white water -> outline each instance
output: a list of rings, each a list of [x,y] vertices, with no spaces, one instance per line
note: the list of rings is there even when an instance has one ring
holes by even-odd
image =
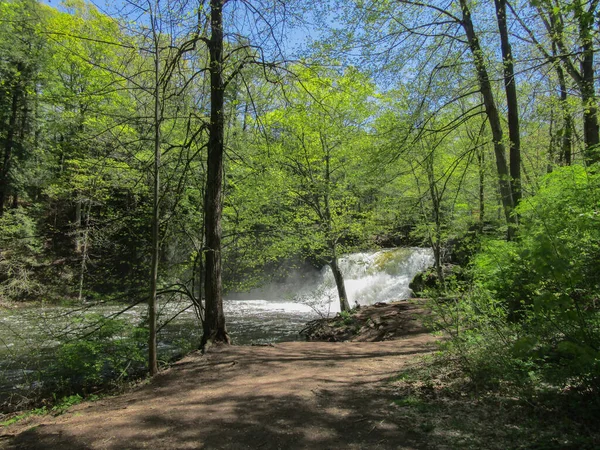
[[[333,315],[339,311],[339,301],[331,270],[327,267],[320,272],[315,270],[292,274],[287,283],[274,284],[248,294],[238,294],[236,300],[230,299],[224,302],[227,326],[234,343],[241,344],[289,341],[300,339],[298,333],[307,322],[320,316]],[[59,306],[39,306],[9,310],[0,310],[0,390],[11,389],[27,380],[29,375],[35,379],[35,373],[53,356],[53,349],[60,343],[56,338],[61,332],[71,328],[78,318],[91,313],[109,317],[119,311],[123,305],[94,305],[83,312]],[[340,267],[344,276],[350,303],[368,304],[404,299],[410,297],[409,283],[416,273],[433,264],[432,250],[419,248],[399,248],[374,252],[355,253],[340,259]],[[181,312],[188,304],[175,303],[160,306],[162,315],[167,318],[180,313],[159,335],[159,353],[163,356],[177,352],[179,342],[199,342],[201,331],[191,308]],[[119,317],[127,320],[133,325],[139,324],[146,313],[146,305],[138,305]]]
[[[411,293],[408,286],[414,275],[433,265],[433,254],[430,248],[399,248],[350,254],[339,259],[339,265],[344,277],[347,294],[350,304],[369,305],[378,302],[385,302],[410,298]],[[226,300],[226,306],[234,307],[235,304],[257,311],[269,312],[276,311],[283,313],[299,314],[312,312],[324,316],[333,315],[339,312],[339,299],[331,269],[327,266],[319,273],[300,273],[292,274],[288,283],[274,284],[246,295],[234,295],[245,300]]]
[[[415,248],[400,248],[367,253],[358,253],[350,255],[340,260],[340,266],[345,278],[346,290],[350,304],[368,305],[378,302],[385,302],[410,298],[411,293],[408,286],[414,276],[433,264],[433,255],[431,249]],[[333,276],[328,266],[324,282],[334,284]],[[337,297],[337,292],[334,285],[327,293],[331,296]]]

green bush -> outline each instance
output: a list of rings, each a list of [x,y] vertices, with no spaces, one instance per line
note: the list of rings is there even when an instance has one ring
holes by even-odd
[[[35,222],[23,208],[15,208],[5,212],[0,219],[0,297],[8,298],[13,300],[38,294],[43,290],[39,282],[35,279],[33,270],[36,264],[36,256],[40,254],[41,248]]]
[[[480,285],[506,301],[513,313],[530,306],[543,309],[595,309],[600,287],[600,182],[598,175],[587,173],[582,167],[575,166],[560,169],[547,176],[537,194],[523,200],[517,211],[521,218],[521,225],[517,242],[492,241],[487,243],[483,252],[474,260],[475,278]]]
[[[147,330],[132,328],[126,320],[106,318],[100,315],[90,315],[85,318],[87,324],[92,327],[90,332],[82,337],[61,345],[58,349],[56,356],[55,363],[50,369],[54,378],[59,381],[59,389],[64,388],[74,392],[106,384],[111,381],[125,378],[134,373],[138,372],[144,367],[145,357],[144,345],[147,339]]]
[[[492,384],[508,381],[520,386],[547,385],[597,391],[600,387],[600,315],[599,311],[600,267],[600,178],[596,170],[587,171],[582,167],[574,166],[559,169],[548,175],[535,195],[524,199],[517,210],[521,223],[517,238],[514,242],[492,240],[484,243],[482,250],[474,259],[472,267],[474,288],[461,301],[451,305],[437,305],[447,330],[452,330],[453,338],[447,347],[457,354],[464,367],[475,380]]]

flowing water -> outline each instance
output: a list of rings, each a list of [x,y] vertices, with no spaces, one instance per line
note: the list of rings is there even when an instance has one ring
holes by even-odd
[[[284,283],[275,283],[245,294],[232,294],[224,301],[225,315],[233,342],[239,344],[278,342],[300,339],[298,333],[307,321],[339,312],[339,303],[331,270],[327,267],[320,271],[307,271],[291,274]],[[53,349],[86,323],[83,317],[111,317],[124,309],[123,305],[101,304],[82,308],[51,306],[24,307],[12,310],[0,310],[0,391],[10,390],[21,384],[31,381],[32,376],[53,358]],[[395,249],[350,254],[340,259],[340,266],[344,275],[350,303],[363,305],[409,298],[410,292],[408,285],[413,276],[433,263],[432,250],[420,248],[399,248]],[[201,332],[193,309],[182,303],[172,302],[162,306],[161,315],[165,319],[177,316],[159,332],[159,356],[166,360],[188,347],[198,345]],[[116,316],[134,325],[142,323],[146,314],[146,305],[138,305]]]

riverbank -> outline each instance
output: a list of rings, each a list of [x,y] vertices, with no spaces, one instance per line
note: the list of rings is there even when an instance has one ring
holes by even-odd
[[[445,449],[590,448],[593,437],[583,436],[570,418],[560,412],[559,405],[554,404],[551,411],[542,404],[530,405],[515,398],[468,390],[460,377],[453,376],[451,365],[432,364],[431,356],[437,349],[436,338],[420,329],[419,301],[361,308],[358,313],[366,324],[381,319],[379,324],[343,342],[288,342],[263,345],[214,347],[208,354],[192,353],[154,378],[119,396],[83,403],[42,416],[32,416],[0,429],[0,450],[57,448],[80,449],[281,449]],[[394,337],[384,334],[389,340],[374,342],[361,340],[374,338],[371,330],[383,331],[392,320],[407,324]],[[342,315],[335,320],[350,321]]]
[[[3,419],[1,414],[44,406],[51,407],[64,396],[97,394],[101,395],[119,388],[122,382],[136,379],[145,362],[147,337],[144,328],[147,305],[128,306],[116,303],[99,302],[75,308],[45,304],[34,305],[23,303],[9,309],[0,309],[0,423]],[[319,316],[308,306],[288,301],[270,302],[259,300],[233,300],[225,303],[229,331],[235,344],[265,343],[300,340],[298,332],[306,322]],[[159,359],[163,365],[199,347],[202,331],[194,311],[188,303],[172,301],[161,305],[159,344]],[[101,333],[89,333],[95,329]]]
[[[331,318],[320,318],[309,322],[299,333],[309,341],[341,342],[345,341],[368,342],[376,342],[402,339],[409,335],[426,333],[428,331],[423,322],[429,314],[425,299],[414,299],[383,303],[378,303],[368,306],[358,306],[348,312],[343,312]]]
[[[405,301],[359,308],[350,315],[343,314],[320,322],[331,324],[339,333],[350,328],[334,322],[351,318],[353,324],[364,323],[360,335],[361,340],[374,340],[370,334],[387,330],[394,320],[397,330],[391,342],[291,342],[263,345],[219,347],[207,354],[192,353],[153,379],[123,395],[77,405],[42,416],[32,415],[6,427],[0,433],[0,448],[108,448],[301,448],[398,448],[397,441],[411,443],[415,438],[401,428],[387,423],[394,386],[389,380],[417,362],[414,356],[428,353],[434,349],[434,339],[417,325],[419,306]],[[385,339],[390,340],[389,330],[384,332]]]
[[[414,362],[414,356],[431,352],[433,341],[430,335],[416,335],[403,340],[380,343],[353,343],[295,342],[276,344],[272,346],[239,346],[221,347],[204,356],[197,353],[188,356],[143,386],[125,395],[92,403],[83,403],[58,416],[31,417],[2,431],[0,449],[38,449],[47,448],[94,449],[265,448],[271,449],[280,448],[415,448],[414,435],[391,421],[391,378]]]

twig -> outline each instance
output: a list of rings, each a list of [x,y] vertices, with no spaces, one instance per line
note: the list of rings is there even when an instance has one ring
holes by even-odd
[[[375,428],[380,425],[386,420],[384,418],[382,421],[374,425],[368,433],[369,434],[373,431],[374,431]]]

